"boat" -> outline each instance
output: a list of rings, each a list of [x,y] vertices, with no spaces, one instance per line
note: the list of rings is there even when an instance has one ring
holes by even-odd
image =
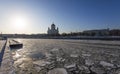
[[[12,49],[19,49],[23,47],[23,44],[15,40],[10,40],[9,43],[9,47]]]

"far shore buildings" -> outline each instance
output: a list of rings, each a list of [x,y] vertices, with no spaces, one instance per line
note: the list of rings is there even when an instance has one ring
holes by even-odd
[[[87,30],[82,32],[84,33],[94,36],[92,35],[97,36],[108,36],[109,34],[109,30],[110,32],[109,28],[107,29],[103,29],[91,30]]]
[[[59,35],[59,30],[57,26],[57,29],[54,23],[51,25],[51,28],[48,27],[48,29],[47,34],[50,35]]]

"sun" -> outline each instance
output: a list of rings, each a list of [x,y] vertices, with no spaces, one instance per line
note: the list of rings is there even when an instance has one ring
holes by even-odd
[[[15,18],[14,21],[13,26],[18,29],[22,29],[20,30],[24,29],[26,24],[27,24],[24,18],[18,17],[20,18]]]
[[[12,28],[16,31],[23,31],[27,28],[28,22],[26,18],[22,16],[16,16],[12,18],[11,19],[11,24]]]

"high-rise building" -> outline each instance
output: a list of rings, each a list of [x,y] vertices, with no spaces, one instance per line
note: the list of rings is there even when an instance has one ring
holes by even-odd
[[[51,28],[48,27],[48,29],[47,33],[50,35],[58,35],[59,34],[59,30],[57,26],[57,29],[54,23],[51,25]]]

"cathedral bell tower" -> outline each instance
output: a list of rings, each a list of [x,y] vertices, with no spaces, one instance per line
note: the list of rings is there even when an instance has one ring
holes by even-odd
[[[55,30],[55,26],[54,22],[51,26],[51,29],[54,30]]]

